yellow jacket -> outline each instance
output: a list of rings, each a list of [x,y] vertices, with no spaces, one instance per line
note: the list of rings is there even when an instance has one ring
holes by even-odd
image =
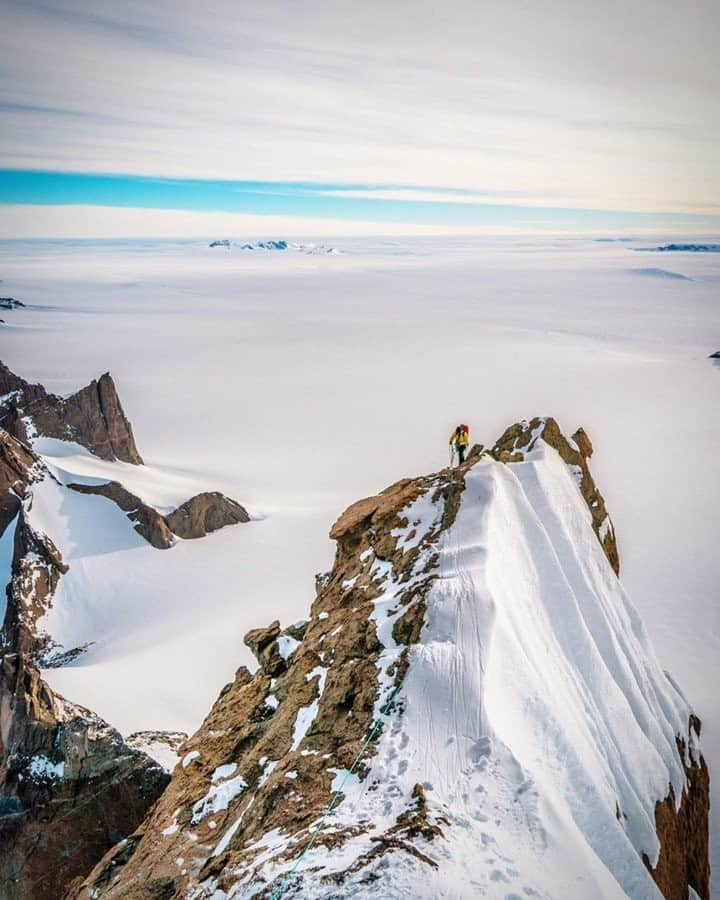
[[[467,447],[469,444],[469,432],[461,431],[459,435],[454,429],[450,436],[450,445],[454,444],[458,447]]]

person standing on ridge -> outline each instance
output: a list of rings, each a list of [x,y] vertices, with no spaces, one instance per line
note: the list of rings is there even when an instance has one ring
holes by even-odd
[[[457,426],[451,434],[450,439],[451,454],[457,452],[460,464],[464,463],[465,459],[465,454],[469,444],[469,428],[465,423]]]

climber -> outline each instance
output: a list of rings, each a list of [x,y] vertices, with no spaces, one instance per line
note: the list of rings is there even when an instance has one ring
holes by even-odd
[[[450,438],[451,456],[451,465],[454,452],[457,452],[460,465],[465,461],[465,456],[469,443],[469,428],[465,423],[457,426],[451,434]]]

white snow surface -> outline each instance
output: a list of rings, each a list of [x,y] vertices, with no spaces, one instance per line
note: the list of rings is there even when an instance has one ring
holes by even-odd
[[[341,255],[218,253],[199,241],[0,242],[3,291],[30,304],[22,319],[3,329],[0,358],[19,374],[60,394],[73,392],[106,370],[112,372],[147,466],[106,463],[63,443],[36,445],[65,480],[114,478],[163,511],[201,490],[220,490],[266,518],[161,552],[148,547],[110,501],[36,486],[35,512],[72,567],[62,579],[48,623],[71,642],[95,641],[72,665],[44,673],[54,689],[97,712],[124,733],[153,728],[193,732],[239,664],[255,664],[241,636],[278,618],[288,624],[308,614],[315,572],[327,571],[333,558],[328,526],[345,506],[405,476],[430,472],[446,464],[447,436],[458,421],[470,423],[471,439],[490,444],[510,422],[538,414],[554,415],[567,433],[583,424],[596,445],[591,468],[609,506],[621,553],[621,579],[638,607],[663,666],[671,672],[703,720],[703,747],[712,772],[720,771],[720,718],[715,689],[720,672],[720,584],[719,370],[706,357],[720,346],[718,254],[673,254],[673,270],[692,279],[641,278],[627,270],[640,264],[632,248],[688,241],[685,235],[670,234],[617,242],[552,237],[333,241]],[[712,820],[713,868],[720,871],[720,831]],[[712,779],[713,809],[720,805],[720,777]]]
[[[297,873],[313,873],[293,886],[306,898],[367,896],[367,868],[343,880],[341,888],[321,876],[347,869],[411,804],[414,785],[424,785],[430,817],[447,819],[443,837],[414,844],[438,866],[435,870],[400,851],[369,867],[381,878],[383,897],[461,898],[492,897],[661,898],[641,859],[643,851],[655,863],[660,849],[654,828],[654,807],[672,785],[678,798],[686,781],[674,736],[687,733],[689,706],[661,669],[638,616],[610,566],[593,531],[591,517],[572,474],[554,450],[541,442],[524,463],[507,466],[489,460],[478,463],[469,473],[456,522],[440,539],[440,575],[427,597],[426,626],[410,657],[410,668],[363,780],[339,770],[331,786],[346,796],[324,827],[330,830],[367,823],[368,831],[329,853],[321,847],[306,854]],[[418,526],[423,535],[434,520],[429,492],[406,511],[410,520],[424,507]],[[385,618],[398,586],[388,579],[386,594],[378,600]],[[232,898],[254,896],[255,884],[229,892]],[[382,671],[393,661],[392,647],[379,663]],[[393,681],[388,676],[380,699],[386,700]],[[275,877],[292,863],[266,870]]]

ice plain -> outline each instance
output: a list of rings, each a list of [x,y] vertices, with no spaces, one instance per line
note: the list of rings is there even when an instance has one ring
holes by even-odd
[[[644,236],[635,243],[537,237],[334,240],[339,256],[256,256],[208,248],[209,241],[0,242],[2,293],[28,303],[28,309],[4,312],[0,356],[14,371],[61,394],[111,370],[148,467],[130,487],[147,500],[168,506],[200,489],[220,489],[248,506],[258,520],[161,553],[127,540],[119,546],[110,523],[100,535],[47,494],[41,504],[61,546],[73,547],[55,614],[97,641],[73,666],[46,672],[52,687],[101,714],[124,732],[157,728],[192,731],[239,664],[253,664],[241,638],[246,631],[278,617],[286,624],[307,614],[315,574],[331,564],[330,523],[346,505],[405,476],[432,471],[447,463],[447,435],[457,420],[469,421],[474,439],[489,444],[512,420],[553,414],[567,431],[583,424],[596,445],[592,467],[617,529],[624,584],[643,618],[657,653],[704,721],[704,747],[712,772],[720,772],[720,711],[715,690],[720,671],[719,524],[720,370],[706,357],[720,347],[720,260],[716,255],[674,254],[670,268],[687,279],[648,275],[647,257],[632,250],[656,242]],[[96,463],[69,449],[47,446],[48,457],[60,469],[87,474]],[[720,868],[718,829],[714,827],[714,869]]]

